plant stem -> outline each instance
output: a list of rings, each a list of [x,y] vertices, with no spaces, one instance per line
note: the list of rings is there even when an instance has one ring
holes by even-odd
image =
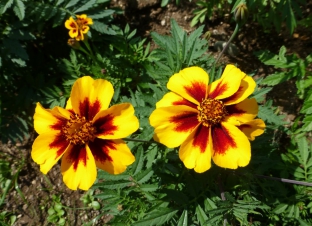
[[[218,181],[218,187],[219,185],[221,199],[224,201],[226,201],[224,190],[222,181],[220,176],[219,174]],[[224,217],[223,226],[226,226],[227,222],[227,213],[225,213]]]
[[[216,65],[222,55],[228,47],[229,45],[237,34],[239,30],[240,26],[241,27],[239,23],[237,23],[235,29],[232,34],[229,40],[226,44],[221,52],[215,62],[215,66]]]
[[[267,179],[281,181],[281,182],[294,184],[306,186],[311,186],[312,188],[312,183],[299,181],[287,179],[282,178],[272,177],[260,175],[254,174],[256,176],[261,178],[265,178]]]

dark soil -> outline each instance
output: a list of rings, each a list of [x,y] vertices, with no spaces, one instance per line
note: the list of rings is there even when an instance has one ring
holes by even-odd
[[[90,221],[100,213],[92,209],[76,209],[85,207],[83,203],[80,199],[87,192],[79,191],[72,191],[67,188],[62,181],[59,164],[53,167],[51,171],[45,176],[39,171],[39,166],[33,162],[30,156],[32,142],[35,136],[21,144],[14,145],[10,143],[0,145],[0,157],[9,161],[11,166],[13,175],[18,173],[16,186],[20,189],[25,198],[25,201],[16,188],[12,187],[6,197],[3,210],[18,217],[15,226],[26,225],[49,225],[47,218],[48,216],[47,211],[53,203],[53,195],[58,195],[61,199],[61,203],[68,208],[64,209],[66,214],[67,225],[81,225]],[[303,58],[312,52],[312,34],[311,29],[298,28],[292,37],[287,30],[277,33],[274,31],[267,33],[263,32],[261,27],[257,24],[252,24],[246,24],[240,31],[238,37],[232,42],[238,49],[238,54],[234,56],[225,55],[221,58],[221,62],[236,64],[243,71],[247,73],[253,72],[258,76],[265,76],[272,73],[276,69],[263,65],[253,54],[254,51],[263,50],[267,49],[277,54],[279,49],[283,44],[287,49],[287,53],[294,53]],[[170,19],[175,19],[179,25],[189,33],[195,29],[189,26],[193,16],[192,12],[195,6],[195,2],[183,1],[178,7],[174,4],[170,4],[163,8],[160,7],[160,0],[143,0],[139,1],[133,0],[112,0],[112,6],[121,8],[125,11],[124,15],[120,15],[116,16],[116,23],[123,27],[128,23],[132,29],[137,28],[137,35],[150,38],[150,32],[154,31],[160,34],[164,34],[169,35],[170,27]],[[294,119],[301,107],[301,101],[296,98],[296,88],[293,80],[273,88],[275,89],[270,93],[268,98],[273,99],[275,106],[279,106],[281,113],[285,114],[285,120],[290,122]],[[233,32],[235,25],[230,19],[230,9],[225,9],[227,11],[224,18],[217,17],[205,22],[205,31],[211,31],[210,44],[210,50],[213,55],[217,57],[218,53],[213,46],[218,41],[227,41]],[[109,220],[109,216],[104,215],[95,225],[102,225]],[[311,3],[307,9],[311,11]],[[311,67],[307,69],[312,71]]]

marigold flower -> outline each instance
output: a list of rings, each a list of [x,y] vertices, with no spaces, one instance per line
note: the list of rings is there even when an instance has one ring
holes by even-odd
[[[65,26],[68,30],[69,28],[69,35],[71,38],[75,38],[77,41],[84,40],[84,34],[86,34],[89,30],[89,26],[87,25],[92,25],[93,23],[92,19],[87,17],[86,13],[81,15],[76,15],[76,20],[73,19],[73,17],[70,17],[67,21],[66,19]]]
[[[62,156],[61,169],[64,183],[72,190],[80,189],[87,190],[92,186],[97,176],[97,167],[112,174],[119,174],[125,171],[127,166],[133,163],[135,159],[125,142],[120,139],[129,135],[137,130],[139,126],[138,120],[134,115],[134,108],[129,102],[108,107],[113,96],[114,90],[111,83],[102,79],[94,80],[89,76],[84,76],[76,81],[72,87],[71,94],[65,109],[60,107],[55,107],[52,109],[44,109],[38,102],[35,110],[34,121],[34,128],[39,135],[33,143],[31,155],[34,161],[40,165],[40,169],[45,175]]]
[[[254,91],[256,84],[252,78],[241,71],[233,65],[227,65],[223,73],[221,78],[208,85],[209,81],[209,76],[204,70],[198,67],[190,67],[182,70],[178,73],[174,74],[169,80],[167,88],[172,91],[168,93],[156,104],[156,108],[152,113],[149,119],[151,124],[155,129],[154,139],[170,148],[176,147],[180,146],[179,153],[179,157],[187,168],[192,169],[199,173],[207,171],[211,166],[211,157],[215,164],[221,167],[235,169],[239,166],[245,166],[249,163],[251,156],[251,150],[250,143],[248,139],[252,140],[264,132],[265,124],[261,119],[253,119],[257,116],[258,110],[258,106],[255,99],[245,99]]]

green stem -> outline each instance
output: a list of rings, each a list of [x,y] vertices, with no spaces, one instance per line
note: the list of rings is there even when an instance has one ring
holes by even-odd
[[[237,34],[241,26],[239,23],[237,23],[234,31],[231,36],[229,40],[226,44],[221,52],[215,62],[215,66],[219,60],[220,59],[222,55],[228,47],[229,45]]]
[[[130,138],[123,138],[123,140],[128,141],[140,142],[147,143],[159,143],[155,141],[150,141],[138,139]]]

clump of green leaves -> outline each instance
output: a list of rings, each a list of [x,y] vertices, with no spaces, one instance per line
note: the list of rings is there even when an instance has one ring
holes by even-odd
[[[48,213],[47,221],[54,224],[62,226],[66,224],[65,213],[66,213],[61,202],[61,197],[57,195],[53,195],[52,198],[52,206],[48,209],[47,213]]]

